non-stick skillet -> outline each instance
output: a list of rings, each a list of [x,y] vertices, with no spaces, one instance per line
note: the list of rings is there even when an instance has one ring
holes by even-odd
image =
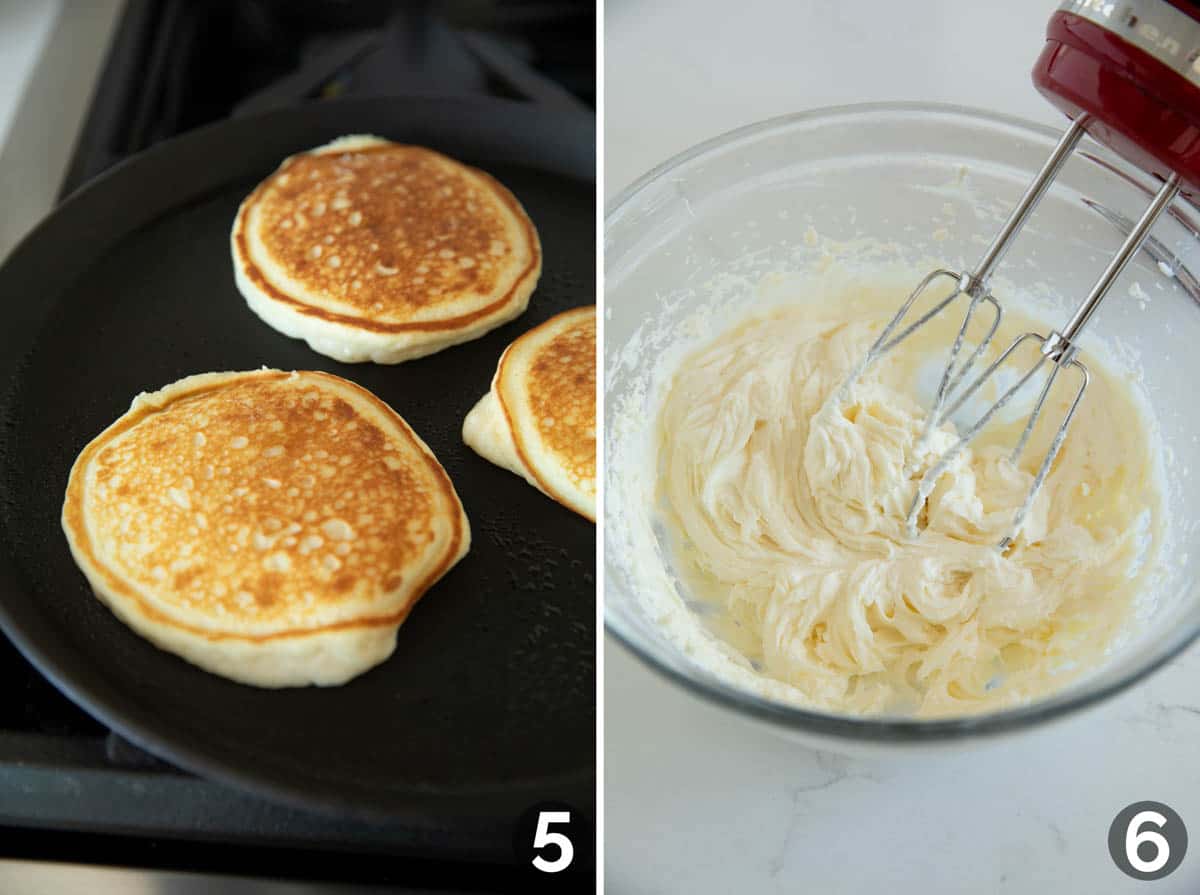
[[[558,798],[591,812],[594,781],[594,527],[461,444],[461,419],[487,388],[501,350],[518,334],[563,309],[594,301],[594,125],[589,115],[509,103],[406,99],[324,103],[218,124],[161,145],[121,165],[67,200],[17,248],[0,270],[0,624],[22,652],[67,695],[118,733],[179,766],[292,804],[400,822],[444,852],[507,854],[513,822],[533,802]],[[199,670],[133,634],[93,597],[70,557],[58,520],[70,462],[83,445],[126,408],[134,395],[196,372],[256,368],[325,369],[359,382],[395,407],[431,446],[455,482],[474,530],[471,553],[427,595],[401,629],[394,657],[342,688],[268,691],[235,684]],[[544,273],[526,314],[481,339],[399,366],[340,365],[267,328],[248,310],[232,283],[228,233],[238,203],[283,157],[343,134],[365,132],[435,148],[493,173],[517,195],[538,227],[544,245]]]

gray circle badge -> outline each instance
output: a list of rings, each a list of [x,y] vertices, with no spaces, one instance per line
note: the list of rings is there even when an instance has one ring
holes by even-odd
[[[1131,804],[1118,813],[1110,827],[1108,835],[1108,847],[1113,860],[1124,873],[1135,879],[1151,881],[1165,878],[1178,867],[1186,855],[1188,840],[1187,831],[1182,819],[1172,808],[1160,802],[1142,801]]]

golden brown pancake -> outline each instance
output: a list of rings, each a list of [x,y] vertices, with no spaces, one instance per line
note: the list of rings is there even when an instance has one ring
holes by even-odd
[[[85,447],[70,472],[62,523],[74,556],[98,596],[129,626],[162,648],[224,677],[264,687],[340,684],[384,660],[394,649],[397,630],[421,595],[468,551],[469,526],[450,480],[430,450],[392,409],[360,386],[324,372],[261,371],[194,375],[133,401],[132,408]]]
[[[422,356],[477,337],[524,312],[541,272],[541,250],[537,232],[515,196],[489,175],[425,148],[360,136],[346,138],[289,158],[244,201],[235,220],[231,238],[236,283],[252,310],[271,326],[289,336],[305,339],[314,350],[344,362],[394,363]]]
[[[596,370],[595,353],[596,339],[595,306],[585,306],[561,313],[516,339],[502,355],[489,392],[475,406],[464,421],[463,440],[479,454],[521,476],[554,499],[595,522],[596,414],[595,394]]]

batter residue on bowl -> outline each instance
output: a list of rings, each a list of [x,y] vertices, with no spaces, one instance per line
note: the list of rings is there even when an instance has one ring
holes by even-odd
[[[875,364],[841,397],[839,391],[903,296],[865,291],[838,302],[800,305],[743,323],[686,358],[675,373],[659,415],[659,494],[678,572],[692,595],[716,603],[721,633],[770,677],[794,686],[816,707],[843,712],[909,712],[928,717],[992,710],[1054,689],[1097,660],[1127,619],[1148,557],[1158,546],[1162,508],[1149,426],[1130,385],[1084,350],[1093,378],[1063,449],[1013,548],[1004,556],[996,549],[1024,496],[1073,389],[1054,390],[1046,418],[1016,466],[1008,458],[1025,419],[1020,409],[990,429],[945,474],[928,500],[923,533],[915,541],[905,534],[905,518],[918,479],[956,438],[950,423],[919,449],[926,407],[921,385],[940,364],[960,319],[949,315]],[[1007,312],[995,344],[1002,346],[1023,331],[1050,332],[1051,326]]]

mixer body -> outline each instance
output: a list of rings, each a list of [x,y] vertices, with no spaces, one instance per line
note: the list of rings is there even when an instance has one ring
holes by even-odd
[[[1167,179],[1173,171],[1179,175],[1185,197],[1200,193],[1200,4],[1178,0],[1066,0],[1048,22],[1046,43],[1033,69],[1034,85],[1049,101],[1073,119],[1086,114],[1088,134],[1139,167]]]

